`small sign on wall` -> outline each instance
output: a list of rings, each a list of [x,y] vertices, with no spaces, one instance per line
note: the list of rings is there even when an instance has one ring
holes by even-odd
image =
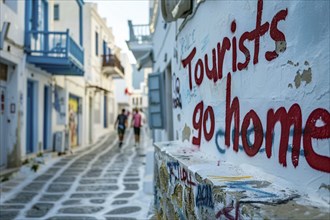
[[[10,108],[10,113],[14,114],[16,111],[16,105],[13,103],[11,103]]]

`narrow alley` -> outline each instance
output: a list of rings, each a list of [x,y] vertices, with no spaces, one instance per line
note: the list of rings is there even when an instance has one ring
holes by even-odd
[[[330,0],[150,0],[0,0],[0,220],[229,220],[293,220],[330,220]]]
[[[148,195],[143,192],[143,178],[145,171],[146,153],[148,143],[148,137],[143,134],[140,147],[135,147],[133,141],[133,133],[130,129],[126,134],[126,140],[122,148],[119,150],[117,138],[115,133],[101,137],[97,143],[91,148],[62,157],[54,159],[45,165],[44,169],[34,175],[25,177],[16,177],[2,185],[2,191],[9,190],[4,193],[2,192],[0,205],[1,213],[0,219],[47,219],[51,220],[72,219],[82,220],[103,219],[145,219],[148,214],[152,199],[152,195]]]

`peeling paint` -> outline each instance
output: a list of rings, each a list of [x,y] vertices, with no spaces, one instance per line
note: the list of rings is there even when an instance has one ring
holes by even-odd
[[[186,123],[182,132],[182,141],[183,143],[186,139],[189,143],[191,133],[191,129],[190,128]]]
[[[287,64],[295,66],[298,66],[299,64],[299,62],[296,63],[292,62],[294,61],[288,60]]]
[[[163,162],[162,164],[159,171],[160,183],[161,190],[164,192],[167,192],[168,190],[168,185],[169,175],[167,171],[166,165]]]
[[[294,80],[295,84],[295,87],[298,88],[301,86],[301,82],[305,82],[305,85],[309,84],[312,80],[312,69],[310,68],[306,69],[308,70],[303,70],[302,74],[300,74],[300,70],[299,72],[298,70]]]
[[[172,195],[172,199],[177,203],[179,208],[182,208],[183,188],[180,184],[177,184],[174,189],[174,193]]]
[[[275,45],[276,47],[276,52],[277,54],[282,53],[286,50],[286,41],[276,41]]]
[[[320,187],[318,188],[320,189],[324,188],[325,189],[329,191],[330,191],[330,185],[329,185],[322,183]]]
[[[185,213],[188,219],[194,220],[197,219],[195,214],[194,211],[195,206],[193,189],[190,187],[185,187],[184,193],[185,209]]]

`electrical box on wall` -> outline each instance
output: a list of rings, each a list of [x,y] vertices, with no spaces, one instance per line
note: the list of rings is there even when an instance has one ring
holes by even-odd
[[[174,21],[178,19],[179,18],[185,18],[192,10],[192,1],[190,0],[161,0],[161,7],[162,15],[165,21],[168,22]]]

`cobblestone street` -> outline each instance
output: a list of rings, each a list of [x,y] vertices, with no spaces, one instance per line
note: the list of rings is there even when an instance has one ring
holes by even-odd
[[[18,178],[14,178],[7,182],[1,183],[2,193],[0,207],[0,219],[39,219],[60,220],[69,219],[73,220],[130,219],[146,219],[152,199],[152,195],[148,195],[143,192],[143,178],[145,170],[146,157],[145,153],[147,140],[143,139],[144,135],[142,135],[142,144],[138,147],[134,147],[133,134],[131,129],[126,134],[126,140],[121,150],[119,149],[117,139],[114,133],[105,137],[100,138],[98,142],[91,148],[83,150],[61,158],[56,161],[44,171],[38,173],[28,182],[21,185],[22,179]]]

